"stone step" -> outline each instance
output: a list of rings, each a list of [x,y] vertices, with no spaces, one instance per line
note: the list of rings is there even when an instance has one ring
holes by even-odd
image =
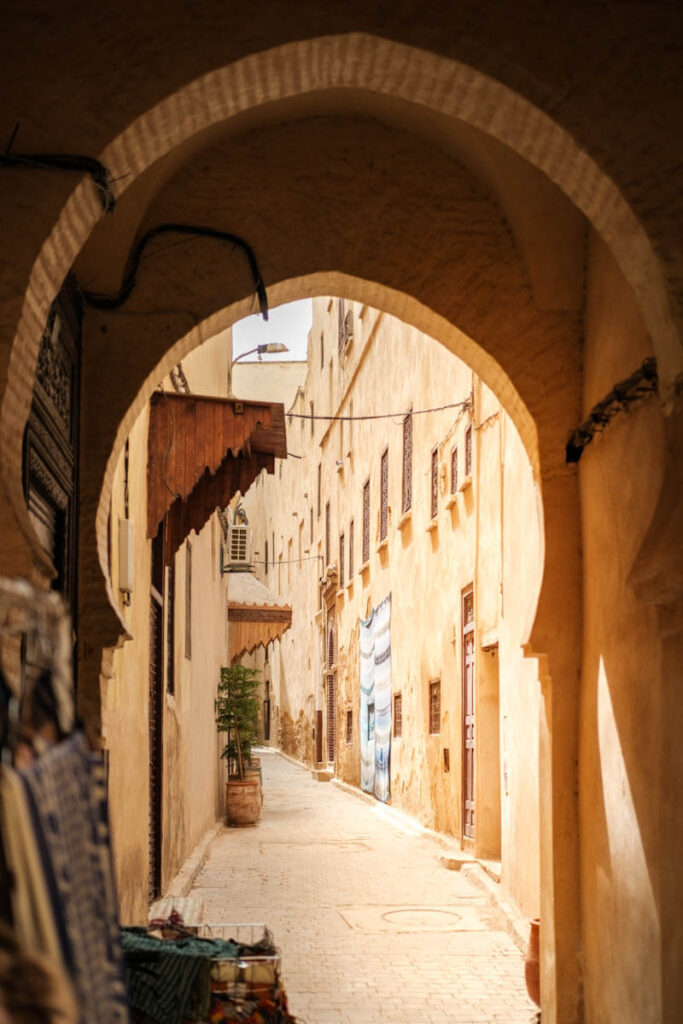
[[[311,773],[313,779],[319,782],[327,782],[331,781],[333,777],[333,773],[326,769],[313,769]]]

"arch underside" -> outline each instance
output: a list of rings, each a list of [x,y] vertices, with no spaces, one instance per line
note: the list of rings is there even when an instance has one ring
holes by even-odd
[[[576,789],[578,682],[581,669],[581,522],[576,471],[564,465],[566,435],[581,419],[584,272],[587,234],[598,233],[608,246],[637,301],[659,363],[662,398],[671,399],[682,365],[677,299],[680,276],[672,187],[660,203],[628,187],[638,177],[628,160],[637,152],[661,154],[652,182],[673,165],[667,146],[646,145],[650,110],[628,120],[618,89],[624,68],[601,94],[593,82],[569,88],[561,75],[579,67],[592,35],[567,25],[569,45],[555,70],[507,55],[505,40],[481,41],[481,24],[467,25],[479,42],[446,55],[437,37],[461,38],[438,23],[416,33],[419,46],[373,34],[372,12],[358,17],[366,32],[346,32],[343,13],[331,17],[341,34],[322,36],[321,13],[308,11],[307,40],[280,42],[275,31],[230,36],[230,13],[217,14],[228,43],[197,67],[190,29],[170,14],[169,34],[180,37],[162,53],[166,76],[152,52],[148,66],[132,67],[127,89],[108,107],[103,75],[92,75],[91,111],[62,122],[59,149],[98,152],[113,179],[118,211],[104,220],[97,193],[87,180],[74,189],[63,177],[16,172],[19,199],[5,221],[20,239],[27,205],[37,210],[9,276],[2,320],[7,376],[0,415],[0,467],[8,500],[0,511],[0,527],[19,539],[5,559],[10,570],[27,574],[46,563],[27,517],[21,483],[21,443],[33,387],[39,342],[51,301],[74,264],[82,287],[115,291],[132,241],[138,232],[167,221],[213,225],[244,237],[255,250],[273,305],[306,295],[341,294],[384,309],[435,337],[470,364],[497,394],[521,434],[537,480],[545,540],[545,572],[527,652],[540,655],[545,715],[541,725],[545,948],[547,1005],[563,1008],[553,1019],[578,1020],[580,996]],[[99,682],[123,628],[110,600],[105,525],[113,468],[124,437],[161,377],[185,352],[254,309],[250,273],[240,256],[198,239],[172,248],[154,244],[141,264],[135,289],[121,311],[86,310],[84,322],[80,570],[82,711],[99,726]],[[622,131],[611,142],[607,128],[617,109],[640,145],[626,146]],[[544,28],[526,26],[542,51]],[[628,79],[631,95],[643,76]]]
[[[123,213],[113,231],[104,221],[99,229],[108,254],[103,266],[96,258],[97,239],[91,250],[92,281],[115,274],[145,208],[176,169],[227,132],[253,129],[271,119],[294,118],[299,114],[322,116],[331,109],[366,113],[420,134],[458,159],[467,161],[502,208],[519,247],[536,301],[566,308],[575,306],[581,291],[580,239],[584,216],[607,241],[638,296],[659,358],[662,393],[669,393],[681,364],[680,346],[658,262],[646,235],[617,188],[564,129],[508,86],[464,63],[376,36],[352,33],[294,42],[245,57],[189,83],[139,117],[101,152],[101,159],[110,172]],[[103,213],[96,192],[88,181],[72,191],[34,263],[11,355],[7,386],[0,415],[3,476],[13,510],[40,564],[42,557],[24,510],[20,484],[20,434],[28,410],[40,334],[52,298]],[[566,246],[553,246],[553,234],[537,230],[541,219],[550,219]],[[548,252],[571,252],[567,263],[548,272]],[[540,197],[536,215],[530,219],[519,213],[533,191]],[[142,211],[124,197],[137,191],[142,198]],[[507,160],[519,165],[496,175],[497,164]],[[534,181],[524,183],[524,165],[537,171]],[[187,310],[186,319],[197,318],[197,310]],[[556,200],[560,192],[570,201],[563,204]]]

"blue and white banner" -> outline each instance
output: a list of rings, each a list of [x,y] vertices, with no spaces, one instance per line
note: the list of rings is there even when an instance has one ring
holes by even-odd
[[[365,792],[374,793],[377,799],[386,802],[390,795],[390,758],[392,711],[390,624],[391,612],[391,594],[376,607],[369,618],[360,622],[360,683],[361,787]]]

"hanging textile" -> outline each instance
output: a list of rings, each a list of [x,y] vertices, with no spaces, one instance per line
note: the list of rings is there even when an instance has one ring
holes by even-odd
[[[100,755],[90,750],[83,733],[77,733],[58,744],[19,774],[24,785],[57,929],[61,939],[63,959],[72,979],[84,1024],[121,1024],[128,1021],[127,1005],[110,847],[104,770]]]
[[[50,893],[46,881],[22,778],[14,769],[4,763],[0,772],[0,821],[7,867],[11,880],[11,908],[14,931],[21,946],[26,950],[43,955],[56,965],[62,965],[62,947],[55,923]]]
[[[361,787],[364,792],[374,793],[375,757],[374,718],[374,611],[369,618],[360,622],[360,710],[361,766]]]
[[[377,799],[386,802],[390,795],[390,762],[392,701],[390,628],[391,608],[391,594],[374,609],[370,617],[360,622],[361,692],[360,723],[361,735],[361,787],[365,792],[374,793]]]

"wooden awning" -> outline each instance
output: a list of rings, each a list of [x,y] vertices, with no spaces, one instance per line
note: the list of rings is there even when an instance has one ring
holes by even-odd
[[[291,624],[292,618],[292,609],[262,583],[250,572],[235,572],[228,575],[228,600],[229,654],[231,664],[244,655],[281,637]]]
[[[166,520],[165,557],[168,564],[190,530],[199,531],[218,507],[225,507],[239,489],[243,494],[263,469],[273,473],[275,457],[286,458],[286,442],[284,408],[281,403],[264,403],[200,396],[162,393],[156,392],[150,402],[147,479],[148,489],[147,534],[150,539],[156,536],[162,521]]]

